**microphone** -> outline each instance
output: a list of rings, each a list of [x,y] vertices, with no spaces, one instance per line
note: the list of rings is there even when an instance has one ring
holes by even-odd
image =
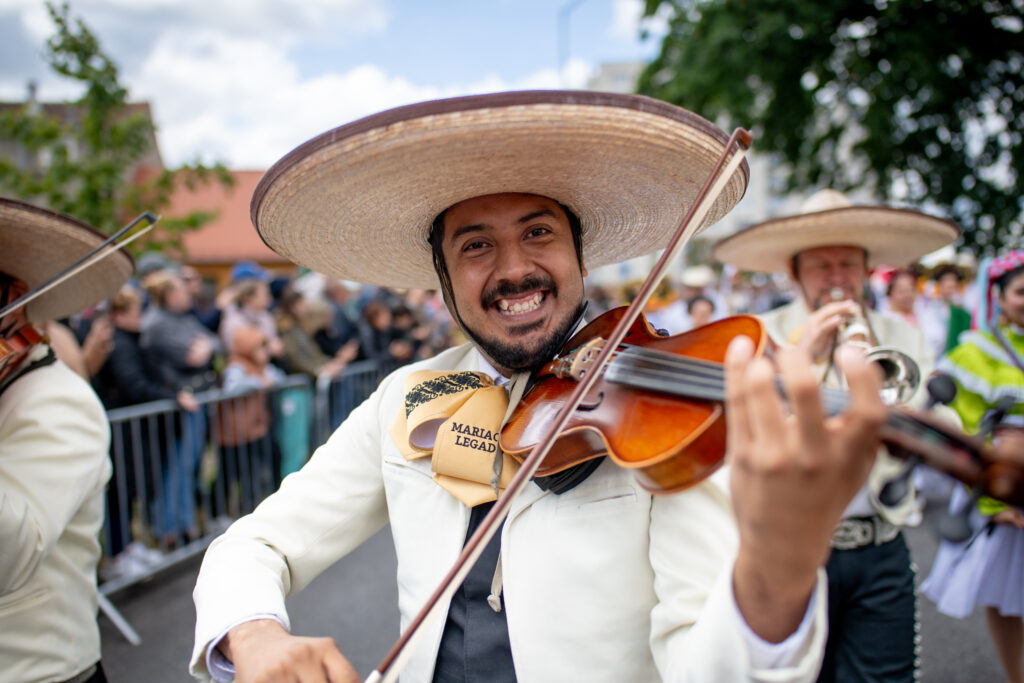
[[[914,468],[923,461],[918,455],[912,455],[907,458],[906,466],[901,473],[886,483],[879,493],[879,501],[886,506],[895,506],[908,495],[910,487],[910,479]],[[926,383],[926,389],[928,396],[925,406],[925,410],[930,410],[940,403],[946,405],[952,402],[956,394],[956,383],[948,374],[935,372]]]

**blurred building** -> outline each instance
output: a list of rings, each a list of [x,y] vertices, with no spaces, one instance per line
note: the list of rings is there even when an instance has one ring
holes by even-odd
[[[186,234],[184,240],[189,264],[194,266],[204,278],[214,280],[219,287],[227,283],[229,270],[237,261],[254,261],[273,272],[291,273],[294,266],[264,244],[250,221],[250,200],[263,172],[255,170],[229,171],[235,182],[229,188],[217,182],[198,186],[191,190],[178,186],[167,210],[168,215],[185,215],[194,211],[213,211],[217,216],[199,228]]]
[[[172,195],[170,206],[161,208],[159,212],[168,217],[183,217],[195,212],[214,214],[214,219],[184,236],[184,243],[188,262],[196,267],[204,277],[221,285],[225,283],[232,265],[239,260],[255,261],[274,271],[291,271],[292,265],[264,245],[249,221],[249,201],[263,171],[230,171],[235,183],[229,188],[219,183],[199,184],[192,188],[179,185]],[[127,115],[142,115],[149,124],[146,128],[146,144],[144,154],[126,170],[124,181],[128,184],[141,184],[158,176],[165,170],[148,101],[127,104]],[[74,103],[47,103],[39,101],[35,83],[29,83],[25,102],[0,102],[0,114],[17,111],[27,107],[29,113],[42,115],[70,128],[80,128],[84,115],[83,107]],[[10,160],[21,170],[44,170],[50,163],[49,150],[33,151],[14,141],[0,139],[0,159]],[[78,147],[75,138],[65,140],[71,162],[86,153]]]
[[[27,100],[22,102],[0,102],[0,115],[6,114],[27,108],[29,113],[44,116],[70,129],[81,127],[85,114],[83,106],[73,103],[44,103],[39,101],[36,84],[31,81],[27,87]],[[141,177],[158,174],[164,167],[155,133],[150,105],[147,101],[127,104],[127,116],[140,115],[150,124],[146,128],[146,146],[144,154],[127,170],[125,181],[130,183]],[[12,161],[19,170],[29,171],[36,170],[40,171],[48,167],[51,162],[48,149],[38,151],[30,150],[15,141],[0,139],[0,159]],[[78,145],[74,137],[63,140],[71,162],[81,158],[85,152]]]

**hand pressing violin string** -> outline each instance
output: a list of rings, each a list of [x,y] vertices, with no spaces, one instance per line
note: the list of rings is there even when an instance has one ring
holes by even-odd
[[[794,632],[802,619],[815,584],[817,572],[827,561],[831,536],[847,504],[868,477],[879,443],[879,431],[888,413],[879,396],[880,379],[860,353],[848,348],[838,358],[849,384],[851,400],[846,412],[826,419],[808,352],[799,348],[780,349],[777,358],[790,415],[778,393],[775,370],[767,358],[753,356],[753,345],[746,336],[733,339],[726,354],[727,461],[731,466],[731,490],[741,543],[733,573],[734,592],[739,610],[754,632],[769,642],[779,642]]]

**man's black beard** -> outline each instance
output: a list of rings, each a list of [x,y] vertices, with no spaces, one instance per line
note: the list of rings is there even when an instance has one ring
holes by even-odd
[[[497,368],[513,371],[532,371],[540,367],[550,360],[559,352],[573,330],[586,308],[586,303],[582,300],[572,314],[559,324],[555,330],[540,342],[540,346],[532,351],[528,348],[494,340],[485,339],[477,332],[463,324],[464,331]],[[486,310],[499,298],[503,298],[541,289],[546,289],[549,296],[557,296],[557,287],[551,278],[529,277],[517,284],[504,282],[481,296],[481,304]],[[527,334],[543,324],[543,320],[510,330],[514,335]]]

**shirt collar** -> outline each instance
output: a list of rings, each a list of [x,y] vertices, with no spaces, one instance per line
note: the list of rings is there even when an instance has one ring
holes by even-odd
[[[502,386],[508,383],[509,379],[503,375],[496,369],[493,366],[474,344],[474,351],[477,357],[478,371],[491,377],[496,385]]]

